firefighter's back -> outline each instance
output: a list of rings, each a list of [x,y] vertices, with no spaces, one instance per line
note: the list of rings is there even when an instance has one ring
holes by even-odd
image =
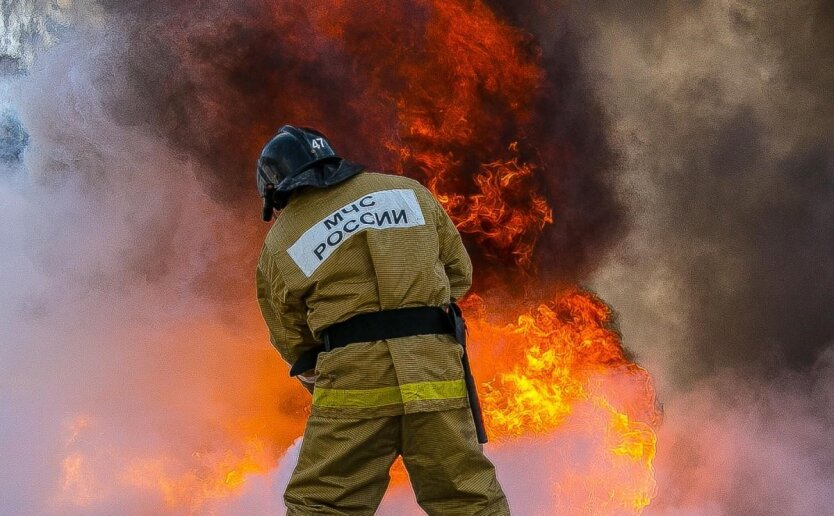
[[[277,259],[288,290],[306,303],[308,311],[307,325],[317,337],[322,329],[360,313],[414,306],[441,306],[450,301],[450,287],[440,255],[437,227],[438,207],[430,192],[417,182],[404,177],[364,172],[332,188],[307,190],[297,195],[282,212],[269,236],[274,248],[288,250]]]
[[[462,368],[462,346],[449,334],[422,334],[405,337],[353,343],[318,355],[312,410],[298,464],[285,495],[289,515],[324,514],[340,514],[349,506],[354,514],[372,514],[385,490],[390,465],[401,452],[420,504],[429,514],[508,515],[509,510],[492,465],[478,449]],[[277,259],[289,296],[303,300],[307,310],[307,323],[314,339],[320,339],[322,330],[362,313],[422,306],[441,306],[465,292],[471,280],[471,265],[456,230],[431,193],[414,180],[364,172],[330,189],[302,191],[282,212],[267,242],[275,249],[286,249]],[[347,495],[337,482],[321,483],[322,478],[351,479]],[[315,443],[342,443],[319,449],[306,446],[308,440]],[[329,503],[339,499],[339,510]]]
[[[510,512],[492,466],[478,447],[463,371],[461,346],[448,332],[447,315],[438,308],[463,295],[471,284],[471,263],[456,228],[430,192],[416,182],[406,178],[363,172],[360,166],[338,157],[322,134],[285,125],[262,151],[257,174],[259,192],[264,200],[263,218],[268,221],[275,207],[282,210],[266,240],[256,273],[259,304],[270,332],[270,340],[285,360],[314,382],[312,408],[296,466],[285,493],[287,516],[374,514],[387,487],[390,467],[401,454],[420,505],[430,515],[507,516]],[[344,328],[352,328],[352,339],[346,339]]]

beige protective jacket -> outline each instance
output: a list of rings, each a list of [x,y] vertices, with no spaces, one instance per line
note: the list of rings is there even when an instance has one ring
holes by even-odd
[[[415,180],[397,176],[365,172],[327,189],[310,188],[295,194],[278,216],[265,241],[257,269],[257,288],[260,307],[269,330],[271,342],[290,365],[305,351],[321,344],[321,330],[360,313],[415,306],[442,306],[464,295],[471,285],[471,262],[453,223],[431,193]],[[336,417],[375,417],[468,407],[461,363],[462,348],[449,335],[427,335],[348,345],[320,355],[315,369],[318,377],[313,398],[313,414]]]

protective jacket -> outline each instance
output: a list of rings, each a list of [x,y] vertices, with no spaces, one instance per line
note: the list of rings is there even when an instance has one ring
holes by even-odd
[[[464,295],[471,285],[471,263],[457,230],[434,196],[418,182],[399,176],[362,172],[333,188],[301,190],[293,194],[275,222],[266,239],[257,268],[258,301],[269,330],[271,342],[287,362],[293,364],[302,353],[321,344],[323,329],[361,313],[417,306],[442,306]],[[378,417],[468,407],[461,363],[462,349],[450,335],[422,335],[373,342],[357,343],[320,354],[316,367],[317,378],[313,401],[313,414],[334,417]]]
[[[312,408],[296,466],[284,495],[288,516],[373,516],[386,489],[391,465],[401,455],[420,506],[431,516],[508,516],[509,508],[492,465],[479,448],[474,424],[470,414],[461,358],[463,349],[451,334],[408,334],[412,336],[349,344],[318,354]],[[456,228],[431,193],[415,181],[402,177],[363,172],[328,188],[305,188],[294,191],[269,232],[259,261],[257,279],[259,302],[274,346],[288,363],[295,363],[304,352],[319,346],[329,327],[360,314],[415,307],[440,307],[465,294],[471,284],[471,264]]]

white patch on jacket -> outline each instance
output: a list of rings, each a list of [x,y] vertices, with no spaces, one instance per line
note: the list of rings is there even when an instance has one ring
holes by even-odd
[[[407,189],[394,189],[370,193],[348,204],[319,221],[307,230],[288,250],[290,256],[306,276],[310,277],[320,265],[330,257],[335,250],[354,235],[367,230],[383,230],[393,228],[404,228],[425,225],[425,219],[414,191]]]

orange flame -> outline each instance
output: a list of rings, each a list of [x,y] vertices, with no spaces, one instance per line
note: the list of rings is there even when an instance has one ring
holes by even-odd
[[[516,436],[526,432],[545,432],[559,426],[567,416],[574,401],[592,399],[588,381],[595,376],[610,374],[620,375],[625,374],[637,376],[648,381],[648,374],[627,359],[618,334],[609,327],[612,321],[610,309],[600,300],[587,292],[572,290],[560,296],[554,301],[538,306],[535,312],[519,316],[517,322],[503,327],[495,327],[483,321],[474,321],[472,332],[475,338],[495,343],[506,352],[499,359],[502,364],[512,364],[509,370],[493,372],[493,379],[485,388],[484,399],[491,428],[502,436]],[[647,388],[645,403],[653,403],[654,392]]]
[[[489,434],[497,440],[503,441],[555,431],[570,419],[576,406],[588,402],[606,418],[604,437],[608,468],[631,467],[628,479],[620,484],[618,493],[610,493],[605,502],[612,511],[631,510],[638,513],[649,504],[656,491],[652,465],[656,448],[655,426],[659,425],[660,416],[651,379],[648,373],[627,358],[617,332],[611,329],[612,313],[606,304],[588,292],[574,289],[558,295],[555,300],[539,305],[535,311],[519,316],[516,323],[498,326],[480,318],[470,323],[472,339],[477,347],[473,356],[478,359],[474,364],[479,376],[487,379],[481,386],[482,403]],[[591,501],[600,510],[601,502],[592,497]],[[585,431],[595,432],[590,423]],[[483,302],[476,298],[469,303]]]
[[[528,282],[534,274],[533,257],[542,233],[559,215],[558,201],[549,206],[541,177],[559,163],[540,163],[536,152],[521,152],[544,80],[539,51],[527,35],[503,22],[481,1],[421,0],[408,4],[426,14],[421,34],[402,34],[411,30],[398,22],[387,33],[373,26],[378,20],[365,15],[367,7],[348,0],[338,0],[321,9],[292,4],[276,8],[269,22],[279,27],[293,26],[289,19],[302,16],[319,38],[328,38],[353,59],[350,64],[363,78],[358,95],[368,121],[357,120],[358,131],[392,115],[397,127],[382,138],[390,170],[419,178],[433,191],[467,239],[493,261],[507,265],[508,275]],[[585,430],[605,442],[606,460],[595,475],[624,470],[631,480],[608,492],[597,492],[586,476],[552,488],[556,491],[584,492],[597,511],[640,513],[656,494],[652,466],[656,444],[655,429],[660,417],[650,376],[626,355],[606,303],[576,287],[530,309],[528,304],[514,299],[513,323],[494,323],[495,311],[474,294],[466,302],[472,343],[472,357],[489,433],[499,443],[556,432],[564,428],[582,409],[589,407],[604,421],[602,427],[588,425]],[[290,385],[274,356],[269,360],[235,364],[237,374],[253,383],[246,412],[213,438],[216,452],[189,451],[190,455],[174,457],[159,453],[123,460],[118,482],[138,490],[158,492],[168,506],[196,510],[213,500],[238,494],[247,477],[273,468],[276,452],[292,441],[282,432],[267,427],[281,424],[299,433],[309,398],[299,387]],[[84,458],[71,449],[64,463],[64,488],[81,503],[90,503],[91,479]],[[310,121],[327,120],[326,109],[304,95],[304,88],[287,78],[284,93],[295,100],[283,115]],[[315,62],[316,45],[284,31],[303,63]],[[279,417],[262,417],[276,411],[270,393],[279,392],[292,410]],[[250,333],[269,352],[261,325],[252,326]],[[384,12],[407,8],[395,2],[377,2],[375,7]],[[252,128],[252,141],[264,142],[264,127]],[[232,396],[226,386],[217,386],[218,395]]]
[[[268,469],[271,458],[262,442],[255,440],[246,443],[246,449],[236,453],[229,450],[218,453],[193,452],[194,464],[200,465],[188,471],[176,472],[177,466],[176,461],[162,457],[137,459],[128,465],[122,473],[121,482],[125,485],[145,491],[156,491],[161,493],[164,501],[169,507],[189,507],[196,509],[208,501],[225,498],[236,493],[242,486],[247,475],[261,473]]]
[[[379,33],[378,20],[357,15],[365,10],[354,2],[341,0],[328,9],[309,13],[319,32],[333,38],[353,56],[357,66],[365,72],[366,98],[385,101],[362,106],[369,120],[377,120],[393,108],[397,126],[396,134],[384,139],[384,146],[394,158],[388,164],[397,173],[420,177],[434,191],[460,229],[493,256],[508,255],[513,265],[529,266],[540,231],[554,219],[534,174],[542,166],[521,159],[518,140],[508,144],[497,128],[510,123],[517,127],[513,138],[523,137],[544,78],[538,49],[531,45],[529,36],[502,21],[481,1],[420,0],[410,7],[426,15],[424,33],[419,35],[420,51],[395,47],[367,35]],[[391,38],[401,37],[408,41],[416,35],[401,36],[399,24]],[[397,10],[396,4],[386,5],[380,17],[386,17],[387,10]]]
[[[483,165],[474,180],[480,192],[466,196],[454,193],[440,193],[440,176],[429,179],[428,187],[437,194],[438,199],[450,215],[461,233],[473,235],[476,242],[486,248],[509,249],[516,265],[529,266],[538,235],[545,226],[553,221],[552,212],[545,199],[532,189],[533,165],[519,163],[518,157],[506,162],[497,161]],[[508,199],[514,198],[523,197],[530,206],[527,212],[513,208]],[[515,149],[515,143],[510,148]]]
[[[517,441],[571,429],[599,442],[604,455],[590,473],[568,477],[561,484],[551,486],[554,498],[581,497],[602,512],[639,513],[656,495],[652,464],[656,447],[655,431],[660,419],[650,375],[629,359],[612,324],[612,312],[605,303],[586,291],[572,288],[505,323],[494,322],[496,311],[475,294],[464,301],[470,334],[470,351],[490,437],[497,448]],[[63,461],[59,503],[88,508],[124,489],[156,496],[169,509],[199,511],[242,493],[247,478],[273,469],[278,455],[301,430],[310,395],[285,380],[285,369],[258,371],[259,366],[239,364],[257,380],[253,394],[261,403],[252,406],[250,419],[242,418],[205,442],[211,445],[183,456],[172,452],[133,456],[109,448],[98,454],[83,445],[90,434],[98,434],[97,420],[84,414],[67,424],[67,452]],[[273,402],[264,402],[272,391],[280,392],[284,403],[299,407],[277,419]],[[393,472],[394,483],[404,483],[407,477],[401,467]],[[227,391],[228,381],[218,385],[218,394]],[[288,438],[283,435],[289,422],[294,424]],[[102,469],[104,463],[117,467],[109,473]],[[610,489],[611,478],[623,479]],[[599,485],[610,486],[603,493]]]

